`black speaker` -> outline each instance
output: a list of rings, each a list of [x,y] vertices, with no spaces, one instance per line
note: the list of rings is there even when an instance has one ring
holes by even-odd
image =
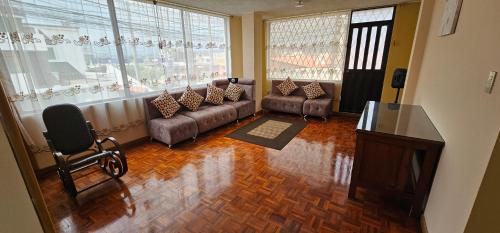
[[[406,78],[407,73],[407,69],[400,68],[396,68],[393,74],[392,82],[391,84],[392,88],[404,88],[404,86]]]

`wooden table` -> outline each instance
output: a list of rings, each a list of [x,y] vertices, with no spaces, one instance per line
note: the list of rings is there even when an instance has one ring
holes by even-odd
[[[407,199],[411,200],[410,216],[419,217],[424,209],[444,143],[443,139],[430,120],[421,106],[384,103],[369,101],[366,105],[357,126],[356,132],[357,136],[355,156],[349,193],[349,198],[356,199],[357,186],[365,188],[369,191],[375,191],[388,196]]]

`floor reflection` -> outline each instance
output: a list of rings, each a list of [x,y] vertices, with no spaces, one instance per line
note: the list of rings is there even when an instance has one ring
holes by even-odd
[[[313,183],[312,181],[316,182],[327,181],[331,175],[332,163],[332,156],[335,145],[331,142],[325,143],[315,142],[311,142],[301,138],[294,138],[291,142],[280,151],[266,148],[266,152],[268,164],[271,168],[282,170],[297,176],[305,176],[309,178],[305,181]]]
[[[200,136],[196,142],[185,142],[171,149],[160,143],[154,142],[136,146],[127,150],[129,172],[121,178],[121,182],[111,181],[82,193],[75,202],[64,192],[61,183],[55,174],[41,180],[41,188],[58,232],[262,232],[375,232],[416,233],[415,223],[403,225],[395,211],[383,211],[375,198],[360,202],[347,201],[347,192],[353,160],[356,119],[334,117],[326,123],[312,120],[282,151],[274,150],[224,137],[228,133],[249,122],[253,118]],[[100,178],[87,172],[81,177],[82,187],[95,182]]]
[[[350,185],[352,167],[353,165],[353,157],[346,155],[342,153],[337,153],[335,157],[334,168],[334,174],[333,179],[335,183],[343,185]]]

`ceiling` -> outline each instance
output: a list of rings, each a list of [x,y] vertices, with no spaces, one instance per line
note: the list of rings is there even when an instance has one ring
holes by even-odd
[[[412,1],[414,2],[414,0],[304,0],[304,6],[300,8],[295,7],[296,3],[296,0],[164,0],[164,2],[169,2],[186,6],[204,9],[230,15],[242,15],[254,12],[262,13],[263,18],[273,18],[322,12],[349,9],[355,9],[379,6],[394,4]]]

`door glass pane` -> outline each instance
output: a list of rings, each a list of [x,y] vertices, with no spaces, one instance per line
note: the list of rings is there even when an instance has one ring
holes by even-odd
[[[354,28],[352,33],[351,42],[351,46],[349,54],[349,64],[348,69],[354,69],[355,56],[357,44],[358,30],[357,28]]]
[[[368,70],[370,70],[372,67],[374,53],[374,49],[375,45],[376,37],[378,29],[379,28],[375,26],[371,28],[370,40],[368,50],[366,68]]]
[[[363,69],[363,65],[365,49],[366,45],[367,34],[368,28],[363,26],[362,31],[360,45],[358,60],[357,69]]]
[[[383,56],[385,47],[386,38],[387,30],[387,26],[383,26],[381,29],[379,42],[376,60],[375,69],[380,70],[382,65]]]
[[[365,10],[357,11],[352,12],[352,17],[351,22],[352,24],[357,23],[372,22],[381,21],[392,20],[393,16],[394,7],[384,7],[386,8],[381,8]]]

